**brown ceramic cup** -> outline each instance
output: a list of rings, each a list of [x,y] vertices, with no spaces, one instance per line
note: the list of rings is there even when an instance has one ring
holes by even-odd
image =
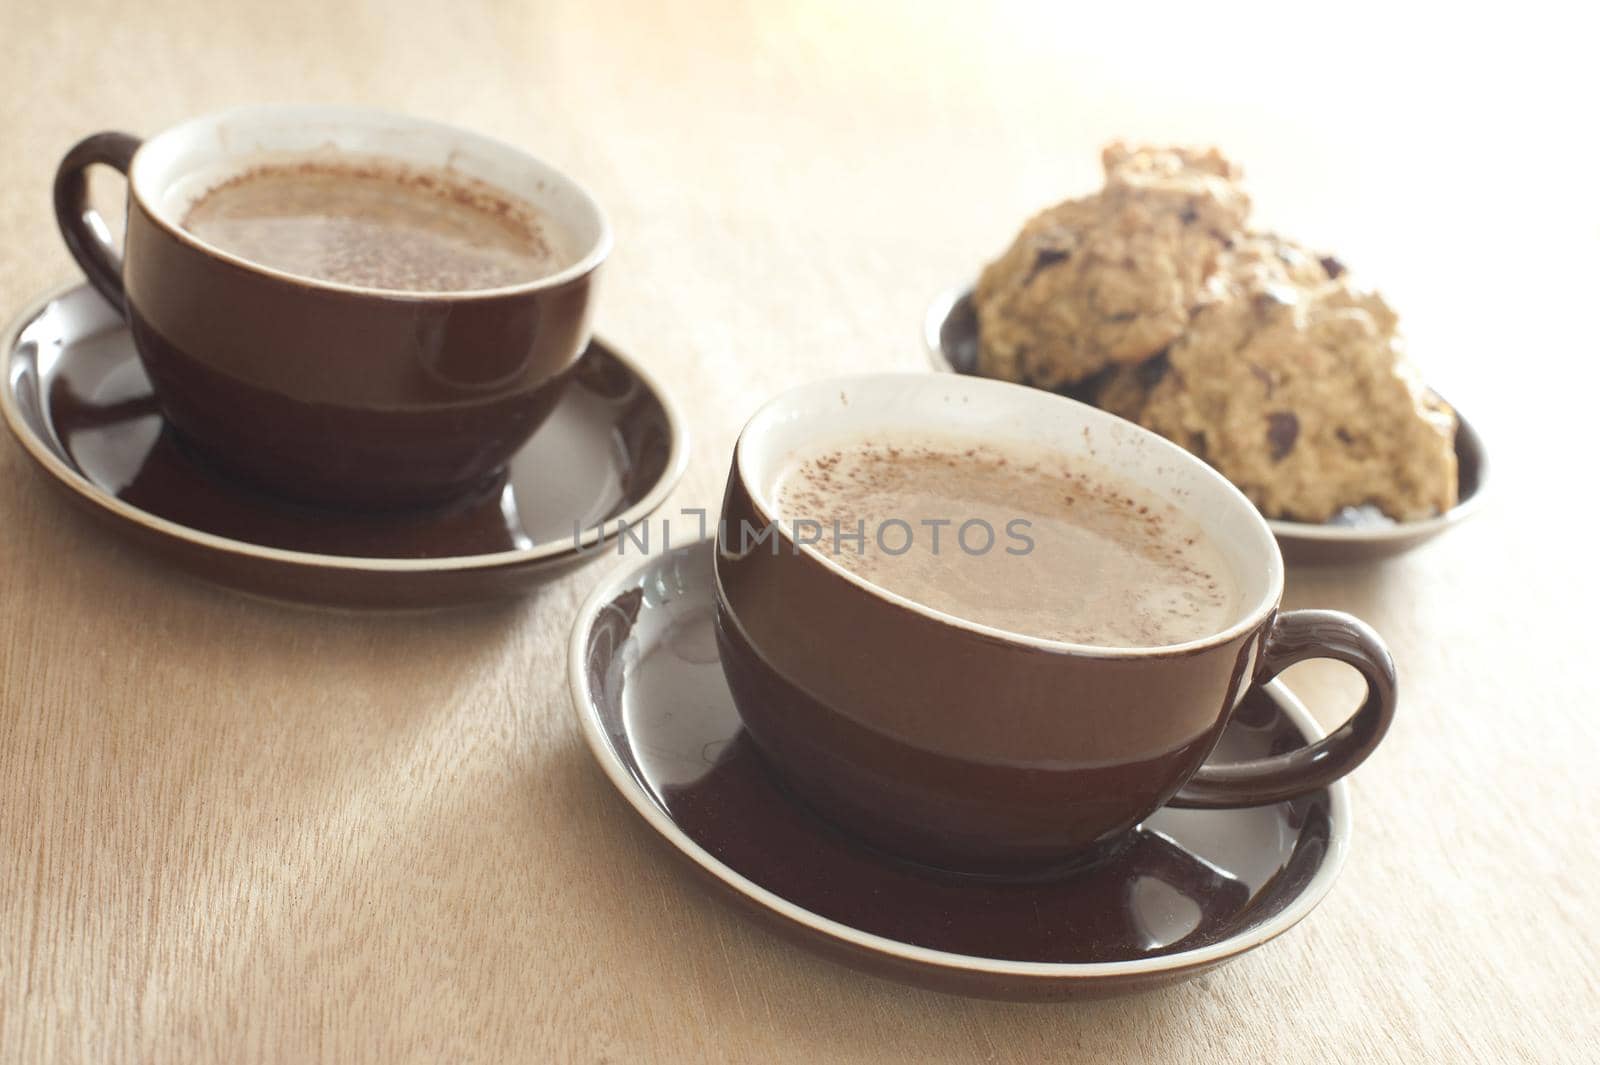
[[[170,423],[200,452],[223,468],[290,498],[355,506],[399,507],[437,503],[480,486],[495,476],[552,410],[590,335],[591,290],[613,238],[602,209],[581,187],[543,162],[491,139],[440,124],[365,110],[319,106],[250,107],[189,121],[142,142],[124,133],[99,133],[78,143],[61,162],[54,185],[55,214],[68,247],[95,288],[128,318],[145,370]],[[558,271],[526,284],[483,291],[405,292],[364,288],[286,274],[212,247],[181,227],[190,206],[213,186],[257,164],[307,155],[377,157],[411,167],[442,168],[484,182],[537,209],[567,254]],[[97,163],[125,173],[129,188],[125,250],[119,257],[102,220],[88,204],[86,174]]]
[[[1379,743],[1395,710],[1396,682],[1392,659],[1376,634],[1353,616],[1322,610],[1280,611],[1284,566],[1273,535],[1253,505],[1226,480],[1181,448],[1112,415],[1050,393],[985,379],[918,374],[834,379],[795,389],[761,407],[737,440],[719,527],[715,564],[718,637],[722,664],[747,732],[788,789],[831,821],[882,850],[936,867],[997,875],[1032,875],[1088,862],[1161,806],[1232,807],[1275,803],[1321,788],[1358,765]],[[774,484],[797,451],[832,437],[936,432],[943,429],[1046,448],[1065,456],[1083,456],[1178,505],[1216,542],[1240,583],[1242,605],[1228,627],[1185,644],[1140,648],[1075,645],[1010,633],[925,607],[863,580],[837,563],[830,544],[796,546],[791,516],[774,510]],[[1365,702],[1342,726],[1310,745],[1244,764],[1210,765],[1205,761],[1247,690],[1312,657],[1336,659],[1357,668],[1368,683]]]

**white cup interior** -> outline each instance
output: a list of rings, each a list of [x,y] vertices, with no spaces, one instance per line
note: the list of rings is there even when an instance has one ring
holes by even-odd
[[[824,380],[788,391],[765,404],[743,428],[738,447],[739,474],[767,519],[782,520],[775,501],[777,483],[796,457],[832,441],[902,432],[920,440],[943,433],[1043,449],[1069,457],[1080,457],[1157,495],[1193,519],[1221,552],[1239,583],[1240,612],[1229,627],[1192,643],[1203,644],[1228,639],[1262,620],[1278,604],[1283,582],[1283,559],[1266,521],[1238,489],[1202,461],[1163,438],[1104,411],[1040,390],[988,379],[948,374],[877,374]],[[876,593],[948,621],[1017,641],[1060,647],[1056,642],[987,628],[910,602],[866,582],[813,546],[803,549],[854,582]],[[1097,655],[1150,649],[1082,648]]]
[[[511,290],[551,287],[591,270],[609,251],[612,239],[609,224],[597,202],[578,184],[544,162],[499,141],[444,124],[372,110],[318,105],[249,106],[187,121],[142,143],[129,174],[132,193],[154,218],[214,254],[269,274],[277,271],[240,259],[183,231],[181,224],[194,203],[217,185],[253,167],[292,157],[345,154],[365,158],[377,157],[414,168],[443,170],[488,184],[536,209],[553,223],[553,238],[563,253],[563,269]],[[355,287],[294,275],[295,281],[344,290]]]

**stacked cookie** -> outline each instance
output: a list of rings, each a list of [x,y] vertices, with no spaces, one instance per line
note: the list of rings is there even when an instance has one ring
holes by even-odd
[[[1422,384],[1402,351],[1395,314],[1377,294],[1359,289],[1339,262],[1247,228],[1249,200],[1239,185],[1239,171],[1215,151],[1111,147],[1103,155],[1107,183],[1100,193],[1051,207],[1029,221],[1008,250],[984,271],[974,296],[980,331],[980,373],[1077,395],[1164,435],[1209,462],[1243,490],[1267,516],[1322,523],[1346,508],[1373,505],[1395,520],[1416,520],[1446,511],[1456,502],[1455,414]]]

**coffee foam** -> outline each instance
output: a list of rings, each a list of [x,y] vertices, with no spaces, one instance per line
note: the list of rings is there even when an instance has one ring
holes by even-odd
[[[792,458],[779,475],[774,498],[785,527],[813,535],[821,526],[821,541],[811,548],[864,580],[935,610],[998,629],[1060,642],[1121,647],[1165,646],[1201,638],[1225,629],[1239,613],[1240,589],[1222,553],[1193,520],[1172,504],[1087,459],[1071,458],[1044,449],[964,437],[895,434],[853,438],[810,448]],[[864,527],[865,542],[860,550],[836,525],[846,535]]]
[[[384,290],[456,292],[498,288],[529,282],[560,271],[571,258],[548,220],[538,210],[487,183],[445,169],[410,166],[397,161],[330,150],[260,159],[225,173],[199,174],[177,194],[188,203],[181,218],[183,227],[208,244],[256,264],[309,279]]]

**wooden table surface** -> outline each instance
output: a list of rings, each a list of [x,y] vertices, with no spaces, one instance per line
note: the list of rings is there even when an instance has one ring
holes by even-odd
[[[1493,501],[1482,517],[1412,555],[1380,566],[1291,571],[1287,602],[1355,611],[1389,638],[1403,678],[1400,715],[1383,748],[1351,779],[1357,825],[1349,864],[1326,903],[1283,939],[1189,985],[1127,1000],[1062,1006],[996,1004],[910,990],[826,963],[744,922],[679,874],[590,762],[565,692],[564,655],[573,612],[599,571],[589,567],[514,605],[419,616],[328,614],[264,604],[188,581],[79,519],[7,439],[0,445],[0,1062],[39,1061],[1270,1061],[1575,1060],[1600,1037],[1596,707],[1593,445],[1599,228],[1590,108],[1597,95],[1583,36],[1535,4],[1485,17],[1278,6],[1071,15],[1007,5],[849,4],[376,3],[8,2],[0,8],[0,303],[7,314],[73,272],[47,208],[53,165],[77,136],[108,127],[149,134],[190,115],[242,102],[290,99],[362,103],[457,122],[530,148],[591,185],[611,212],[619,237],[603,290],[599,329],[669,381],[692,418],[695,455],[671,506],[716,506],[733,435],[756,403],[784,387],[841,371],[919,367],[918,318],[933,292],[971,274],[1037,206],[1095,186],[1098,147],[1115,136],[1219,143],[1246,165],[1262,222],[1331,248],[1391,296],[1429,377],[1481,426],[1494,459]],[[1336,668],[1299,667],[1289,678],[1328,725],[1342,719],[1356,684]]]

